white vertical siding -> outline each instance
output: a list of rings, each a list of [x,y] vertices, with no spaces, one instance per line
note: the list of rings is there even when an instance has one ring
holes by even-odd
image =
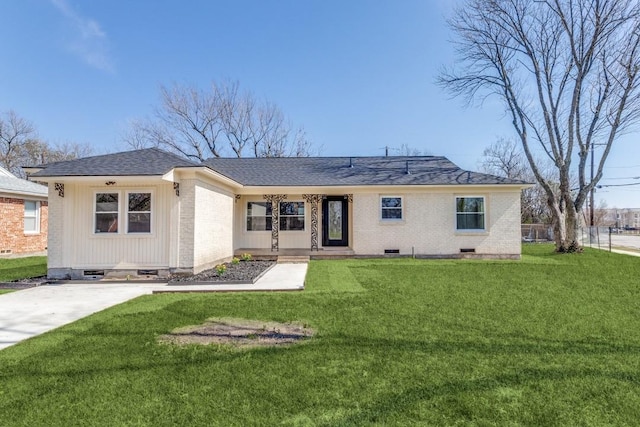
[[[67,185],[65,189],[65,202],[73,206],[70,215],[65,215],[64,236],[68,242],[63,245],[65,257],[64,267],[79,269],[124,269],[147,268],[169,268],[170,217],[174,195],[171,184],[142,185],[138,183],[119,182],[115,186]],[[151,234],[127,234],[124,228],[126,212],[126,191],[152,191]],[[96,192],[120,192],[120,232],[116,234],[94,234],[94,205]]]

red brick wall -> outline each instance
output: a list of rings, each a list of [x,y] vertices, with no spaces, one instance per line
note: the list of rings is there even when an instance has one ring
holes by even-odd
[[[46,201],[40,201],[40,232],[37,234],[24,234],[24,199],[20,199],[4,197],[0,197],[0,255],[7,254],[15,254],[45,251],[47,244],[48,220],[48,206]]]

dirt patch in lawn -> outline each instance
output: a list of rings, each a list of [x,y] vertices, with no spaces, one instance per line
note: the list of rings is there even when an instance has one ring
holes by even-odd
[[[295,323],[266,322],[255,320],[228,318],[209,319],[202,325],[189,326],[176,329],[170,333],[159,337],[160,342],[179,345],[200,344],[212,344],[227,345],[238,348],[274,347],[287,346],[302,342],[311,338],[315,332],[304,325]]]

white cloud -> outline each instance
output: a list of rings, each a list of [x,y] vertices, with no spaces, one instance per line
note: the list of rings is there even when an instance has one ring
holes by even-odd
[[[99,23],[93,19],[82,16],[72,8],[66,0],[50,0],[53,5],[60,11],[71,25],[73,33],[73,35],[67,43],[67,48],[73,53],[77,55],[81,58],[89,65],[100,70],[112,73],[115,72],[115,66],[109,54],[109,41],[107,35],[102,29]]]

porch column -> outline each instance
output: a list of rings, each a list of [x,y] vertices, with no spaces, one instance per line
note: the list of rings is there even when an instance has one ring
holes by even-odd
[[[263,195],[264,199],[272,204],[272,228],[271,247],[271,251],[279,251],[279,202],[287,198],[287,196],[282,194],[270,194],[268,195]]]
[[[303,199],[310,204],[311,208],[311,251],[315,250],[318,251],[318,203],[322,200],[324,196],[319,194],[303,194]]]

